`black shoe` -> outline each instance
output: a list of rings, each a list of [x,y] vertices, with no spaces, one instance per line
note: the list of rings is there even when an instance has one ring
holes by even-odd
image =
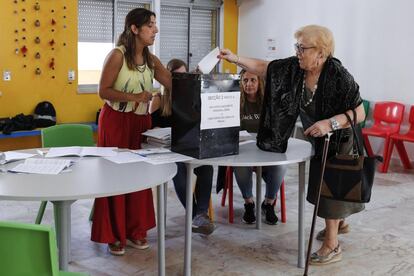
[[[252,224],[256,222],[255,211],[255,209],[254,211],[255,205],[253,201],[252,203],[248,203],[244,204],[245,212],[243,216],[243,222],[247,224]]]
[[[265,204],[264,200],[262,204],[261,203],[261,207],[264,217],[265,215],[265,223],[266,223],[270,225],[276,225],[278,221],[278,218],[275,213],[274,206],[271,204]]]

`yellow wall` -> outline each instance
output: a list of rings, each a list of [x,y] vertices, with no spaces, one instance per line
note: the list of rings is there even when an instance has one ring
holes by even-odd
[[[94,121],[97,110],[103,103],[96,94],[77,94],[77,81],[71,83],[67,80],[68,70],[75,70],[77,77],[77,0],[28,0],[24,1],[18,0],[16,5],[13,1],[1,1],[0,12],[0,71],[1,75],[0,84],[0,117],[10,117],[19,113],[32,114],[37,103],[46,100],[52,102],[56,110],[58,123],[69,122],[81,122]],[[3,70],[10,70],[12,74],[12,81],[3,81]],[[21,52],[15,55],[15,48],[22,48],[24,44],[29,49],[25,58]],[[49,69],[49,63],[53,57],[55,62],[55,70]],[[53,51],[48,42],[53,39],[56,43]],[[42,75],[36,75],[35,71],[38,66],[42,70]],[[37,1],[40,5],[40,10],[36,11],[33,7]],[[41,39],[40,45],[34,42],[36,35]],[[34,23],[36,19],[40,20],[40,27],[35,27]],[[35,59],[35,52],[40,52],[41,59]],[[52,18],[56,21],[56,25],[51,24]],[[27,40],[22,40],[24,35]],[[17,35],[14,30],[18,30]]]
[[[223,44],[224,48],[229,48],[232,52],[237,53],[238,35],[238,8],[236,0],[224,0],[224,29]],[[227,62],[223,62],[223,72],[237,73],[237,66]]]

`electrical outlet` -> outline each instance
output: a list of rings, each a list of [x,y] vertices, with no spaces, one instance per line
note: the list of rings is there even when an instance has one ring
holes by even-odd
[[[11,72],[7,70],[6,70],[4,71],[3,72],[3,80],[6,81],[11,81]]]
[[[74,81],[75,79],[75,71],[73,70],[69,70],[68,73],[68,81]]]

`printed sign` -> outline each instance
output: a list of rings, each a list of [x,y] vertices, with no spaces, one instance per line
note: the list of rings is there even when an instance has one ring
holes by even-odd
[[[201,93],[201,115],[200,130],[211,129],[231,127],[236,127],[240,126],[240,91],[235,91],[233,92],[207,93]]]

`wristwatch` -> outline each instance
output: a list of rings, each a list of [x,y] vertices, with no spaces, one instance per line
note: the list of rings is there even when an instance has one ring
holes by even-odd
[[[331,127],[333,131],[340,129],[340,126],[337,120],[333,117],[331,119],[330,117]]]

